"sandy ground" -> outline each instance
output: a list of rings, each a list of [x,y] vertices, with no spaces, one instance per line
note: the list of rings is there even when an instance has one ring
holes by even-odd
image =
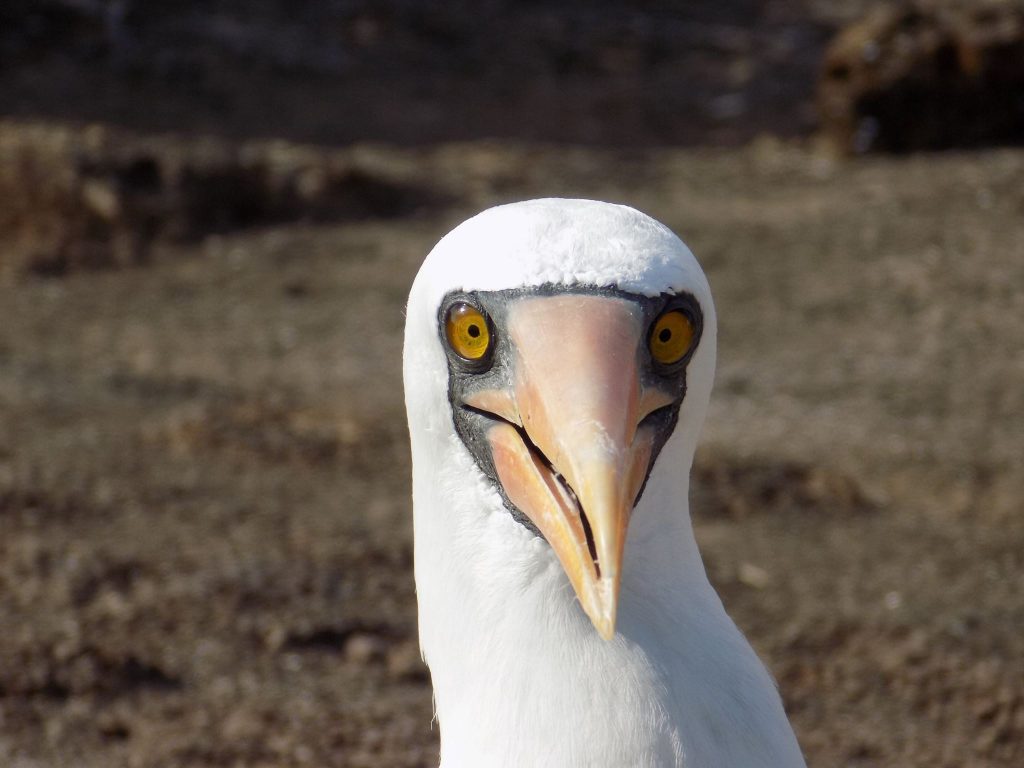
[[[777,677],[802,745],[814,766],[1018,766],[1024,762],[1024,292],[1024,151],[836,162],[764,139],[735,150],[583,150],[519,144],[452,144],[418,150],[379,150],[384,163],[415,164],[424,179],[456,178],[464,194],[455,202],[394,219],[252,228],[186,245],[160,245],[149,266],[24,279],[0,286],[0,766],[47,766],[432,766],[438,754],[428,675],[418,660],[411,558],[409,467],[399,376],[403,301],[418,263],[441,234],[467,215],[494,202],[544,195],[578,195],[632,203],[676,228],[704,263],[716,297],[721,326],[717,384],[698,462],[693,514],[709,571],[730,611]]]

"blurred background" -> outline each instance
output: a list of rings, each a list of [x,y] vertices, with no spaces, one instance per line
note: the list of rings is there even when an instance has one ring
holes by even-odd
[[[1024,6],[1019,2],[870,3],[859,0],[721,0],[601,2],[270,0],[4,0],[0,7],[0,765],[7,767],[436,766],[437,745],[428,675],[417,655],[408,454],[400,378],[403,300],[421,259],[444,232],[484,206],[538,196],[583,196],[632,204],[669,224],[692,248],[708,272],[721,317],[718,382],[695,471],[694,520],[708,569],[728,608],[773,672],[812,766],[1022,766],[1024,759]]]

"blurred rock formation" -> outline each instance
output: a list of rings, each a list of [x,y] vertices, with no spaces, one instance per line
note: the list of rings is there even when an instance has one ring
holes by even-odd
[[[322,150],[278,142],[235,143],[208,138],[147,137],[96,125],[83,128],[0,121],[0,278],[29,273],[54,275],[78,268],[125,266],[147,261],[154,241],[189,242],[208,234],[293,221],[328,221],[405,216],[444,198],[444,191],[420,188],[393,162],[385,169],[362,150]]]
[[[932,10],[913,5],[878,8],[862,20],[843,28],[826,51],[817,93],[822,133],[840,152],[855,153],[870,151],[902,152],[1000,144],[1024,145],[1024,4],[1003,2]]]

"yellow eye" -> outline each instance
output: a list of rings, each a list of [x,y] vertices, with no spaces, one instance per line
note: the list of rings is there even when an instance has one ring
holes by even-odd
[[[446,320],[446,335],[449,345],[460,357],[472,361],[480,360],[486,353],[490,345],[490,330],[486,319],[482,313],[474,307],[465,303],[456,303],[448,310]]]
[[[690,349],[694,338],[694,327],[689,317],[678,309],[662,314],[655,322],[652,328],[649,340],[649,346],[652,357],[659,363],[669,365],[677,362],[683,358]]]

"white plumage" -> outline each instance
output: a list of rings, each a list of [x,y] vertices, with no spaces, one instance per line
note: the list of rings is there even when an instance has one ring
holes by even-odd
[[[730,619],[709,582],[694,539],[688,506],[689,471],[711,391],[715,364],[716,317],[706,277],[687,247],[663,225],[630,208],[591,201],[551,199],[492,208],[462,224],[440,241],[424,262],[411,291],[407,313],[404,370],[412,449],[416,576],[422,651],[431,671],[440,730],[442,766],[684,766],[688,768],[788,768],[805,765],[772,679]],[[610,287],[646,298],[690,293],[703,313],[703,331],[686,367],[685,392],[671,433],[650,469],[649,480],[628,522],[614,637],[604,640],[585,611],[550,543],[513,517],[494,477],[485,472],[455,428],[449,384],[449,355],[438,327],[442,304],[451,293],[540,288],[546,293]]]

